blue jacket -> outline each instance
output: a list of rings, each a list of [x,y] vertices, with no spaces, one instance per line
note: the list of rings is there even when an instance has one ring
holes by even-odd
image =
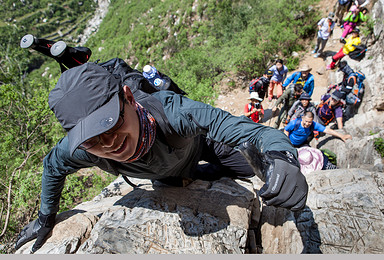
[[[312,96],[314,87],[314,76],[310,73],[309,73],[306,81],[305,82],[303,89],[305,92],[309,94],[309,96]],[[284,88],[288,86],[291,83],[296,84],[297,80],[301,77],[301,72],[297,71],[289,76],[285,81],[283,85]]]
[[[189,177],[193,172],[201,157],[202,149],[202,138],[209,138],[217,142],[221,142],[230,146],[235,147],[246,141],[252,142],[262,152],[273,150],[278,151],[289,151],[297,157],[297,150],[292,146],[288,137],[282,132],[270,127],[255,123],[250,119],[244,116],[236,117],[225,111],[200,102],[194,101],[171,91],[159,91],[150,95],[159,100],[164,109],[164,115],[176,134],[184,140],[178,147],[172,146],[161,132],[161,128],[157,129],[155,142],[147,154],[137,161],[130,163],[123,163],[98,157],[83,150],[77,149],[71,157],[69,150],[67,137],[61,139],[44,159],[44,167],[42,179],[41,205],[40,209],[43,214],[51,214],[59,211],[59,202],[66,175],[73,173],[82,168],[96,166],[109,173],[116,175],[120,174],[136,178],[149,179],[160,179],[170,176],[176,176]],[[146,107],[150,112],[152,108]]]

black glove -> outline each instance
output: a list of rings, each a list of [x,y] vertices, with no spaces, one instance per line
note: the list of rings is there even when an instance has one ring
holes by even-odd
[[[238,147],[239,152],[244,156],[253,169],[256,175],[265,183],[260,190],[260,195],[267,206],[273,206],[286,208],[295,211],[299,210],[305,207],[308,190],[308,185],[304,176],[300,170],[300,165],[292,153],[285,151],[268,151],[265,153],[260,153],[253,144],[249,142],[245,142]]]
[[[18,236],[15,245],[16,250],[26,243],[36,238],[37,239],[32,248],[31,253],[33,253],[40,249],[44,242],[47,236],[54,227],[55,221],[56,213],[47,215],[42,214],[39,210],[39,217],[25,226]]]

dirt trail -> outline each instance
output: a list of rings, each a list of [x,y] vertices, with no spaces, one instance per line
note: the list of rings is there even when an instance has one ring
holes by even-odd
[[[326,64],[326,57],[322,58],[314,58],[311,52],[316,44],[316,36],[303,52],[299,53],[300,57],[299,67],[307,63],[312,68],[311,72],[314,76],[315,87],[312,97],[312,101],[320,101],[320,97],[326,92],[328,85],[335,82],[328,82],[328,71],[325,70]],[[216,102],[216,106],[233,114],[234,115],[239,116],[243,114],[243,110],[249,96],[248,89],[244,88],[238,88],[231,91],[220,94]],[[329,39],[325,47],[324,52],[326,56],[329,56],[338,51],[343,46],[339,41],[342,31],[341,27],[335,26],[332,36]],[[328,13],[332,11],[335,0],[324,0],[319,2],[317,8],[321,9],[322,17],[327,17]],[[271,113],[271,109],[276,101],[275,99],[270,103],[266,98],[262,103],[265,110],[265,117],[266,119],[270,118]],[[276,118],[276,116],[269,120],[265,120],[263,124],[273,126],[273,123]],[[294,71],[289,71],[288,76],[292,74]]]

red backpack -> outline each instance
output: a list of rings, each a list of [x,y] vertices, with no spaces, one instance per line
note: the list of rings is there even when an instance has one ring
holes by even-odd
[[[256,91],[255,86],[255,85],[259,80],[260,82],[260,77],[258,78],[252,79],[250,83],[249,84],[249,92],[254,92]]]

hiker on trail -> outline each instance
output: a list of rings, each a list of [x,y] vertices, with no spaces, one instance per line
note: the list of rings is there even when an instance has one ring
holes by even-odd
[[[314,120],[317,121],[316,108],[310,101],[312,100],[308,93],[302,93],[299,99],[294,103],[290,109],[289,109],[287,118],[286,123],[287,124],[291,121],[301,117],[308,111],[311,111],[314,115]]]
[[[299,160],[301,167],[300,167],[303,174],[307,174],[318,170],[324,170],[337,169],[337,166],[331,163],[328,157],[319,149],[313,147],[305,146],[297,149],[298,151],[299,156]]]
[[[327,65],[326,69],[328,70],[333,69],[335,68],[336,62],[343,58],[343,57],[347,55],[351,52],[355,50],[356,48],[355,46],[359,45],[361,42],[359,35],[360,32],[358,28],[355,28],[352,32],[352,34],[346,41],[344,45],[339,51],[339,52],[335,54],[332,58],[332,60],[331,64]]]
[[[343,72],[344,74],[343,80],[340,85],[340,90],[343,95],[343,99],[345,99],[347,106],[354,105],[358,105],[361,101],[365,90],[365,86],[363,82],[365,79],[365,74],[361,71],[355,71],[348,65],[346,61],[339,62],[339,70]]]
[[[317,43],[315,49],[311,52],[313,53],[315,58],[319,57],[322,53],[324,49],[329,37],[333,30],[335,26],[335,21],[334,23],[333,19],[335,15],[333,12],[330,12],[327,18],[323,18],[318,22],[317,27],[318,25]]]
[[[360,11],[355,5],[351,7],[351,11],[349,11],[347,15],[344,19],[343,27],[344,29],[341,36],[340,41],[342,44],[347,35],[351,33],[356,27],[358,23],[364,22],[368,20],[366,15],[368,11],[365,7]]]
[[[355,115],[362,100],[365,89],[364,82],[365,78],[365,74],[361,71],[355,71],[350,67],[346,61],[342,61],[338,64],[339,70],[343,72],[343,80],[338,84],[333,86],[334,89],[339,90],[342,94],[342,99],[345,100],[345,107],[343,113],[343,120],[347,120]],[[332,86],[330,86],[327,92],[332,92]]]
[[[368,10],[368,9],[364,7],[363,7],[359,9],[359,19],[357,23],[357,26],[360,26],[362,23],[367,21],[368,17],[367,18]]]
[[[277,99],[276,103],[272,109],[272,112],[275,113],[277,109],[277,106],[283,103],[283,107],[281,109],[277,119],[276,120],[274,126],[274,128],[278,129],[280,125],[281,122],[285,122],[285,120],[287,116],[288,111],[292,106],[299,98],[303,92],[302,84],[298,83],[292,87],[290,87],[285,90],[282,96],[281,96]]]
[[[358,74],[350,67],[346,61],[342,61],[338,64],[339,70],[343,72],[343,78],[342,82],[338,84],[338,88],[342,94],[343,94],[342,99],[346,100],[348,95],[352,92],[353,89],[357,92],[356,93],[352,93],[358,96],[363,93],[364,89],[360,90],[356,88],[354,89],[359,82]]]
[[[38,218],[26,225],[17,238],[15,249],[37,237],[32,248],[32,253],[39,249],[55,224],[55,218],[59,208],[59,203],[66,176],[84,168],[96,166],[109,173],[137,178],[155,180],[171,185],[182,186],[183,180],[204,179],[217,179],[223,176],[235,178],[249,178],[256,175],[265,182],[259,193],[266,205],[280,207],[296,211],[304,208],[308,191],[308,186],[297,159],[297,151],[284,133],[273,128],[256,123],[244,116],[236,117],[227,112],[204,103],[195,101],[175,92],[153,89],[152,93],[145,92],[150,83],[142,76],[141,72],[129,68],[131,72],[123,75],[110,72],[105,68],[95,63],[87,63],[65,71],[60,77],[54,89],[50,92],[48,104],[67,133],[44,159],[43,166],[41,200]],[[208,164],[199,164],[203,159]]]
[[[264,99],[260,98],[257,92],[251,92],[250,97],[247,99],[251,101],[251,102],[246,104],[244,108],[244,115],[249,118],[256,123],[258,123],[263,120],[264,115],[264,111],[263,107],[261,103],[263,100]]]
[[[338,71],[343,71],[343,80],[339,83],[328,87],[327,94],[334,90],[339,90],[342,95],[341,99],[346,101],[346,106],[353,105],[357,105],[361,101],[365,88],[363,81],[365,80],[365,74],[360,71],[355,72],[348,64],[346,61],[340,61],[338,65],[339,69]]]
[[[314,114],[309,111],[304,114],[304,116],[292,121],[284,128],[284,132],[290,139],[292,144],[297,148],[305,146],[309,146],[310,141],[312,140],[314,135],[314,131],[318,131],[318,132],[332,135],[337,137],[341,139],[345,142],[347,139],[351,139],[353,137],[350,135],[344,135],[333,130],[329,128],[327,128],[323,125],[314,121]]]
[[[335,90],[332,94],[324,94],[321,98],[320,104],[317,107],[317,112],[318,122],[323,125],[326,126],[328,125],[332,122],[336,121],[338,129],[342,129],[343,127],[343,108],[344,104],[342,100],[343,96],[344,96],[339,90]]]
[[[270,84],[268,90],[268,99],[271,103],[273,96],[273,91],[276,86],[277,98],[278,98],[282,95],[283,91],[282,84],[285,79],[287,75],[288,71],[287,67],[283,64],[283,60],[279,59],[277,59],[275,65],[268,69],[273,72],[273,76],[271,78]]]
[[[270,80],[273,74],[274,73],[270,70],[265,70],[265,71],[262,77],[256,78],[251,81],[249,85],[249,91],[250,95],[252,92],[257,92],[260,98],[264,99],[266,93],[269,85],[270,84]]]
[[[344,22],[343,21],[344,14],[349,10],[352,4],[352,0],[339,0],[336,2],[335,13],[337,19],[338,25],[339,27],[343,25]]]
[[[285,90],[287,86],[291,84],[295,85],[300,83],[303,87],[304,92],[308,93],[310,97],[311,96],[312,96],[314,88],[314,76],[309,72],[313,69],[306,64],[305,64],[296,72],[295,72],[288,77],[285,81],[283,85],[283,89]]]

